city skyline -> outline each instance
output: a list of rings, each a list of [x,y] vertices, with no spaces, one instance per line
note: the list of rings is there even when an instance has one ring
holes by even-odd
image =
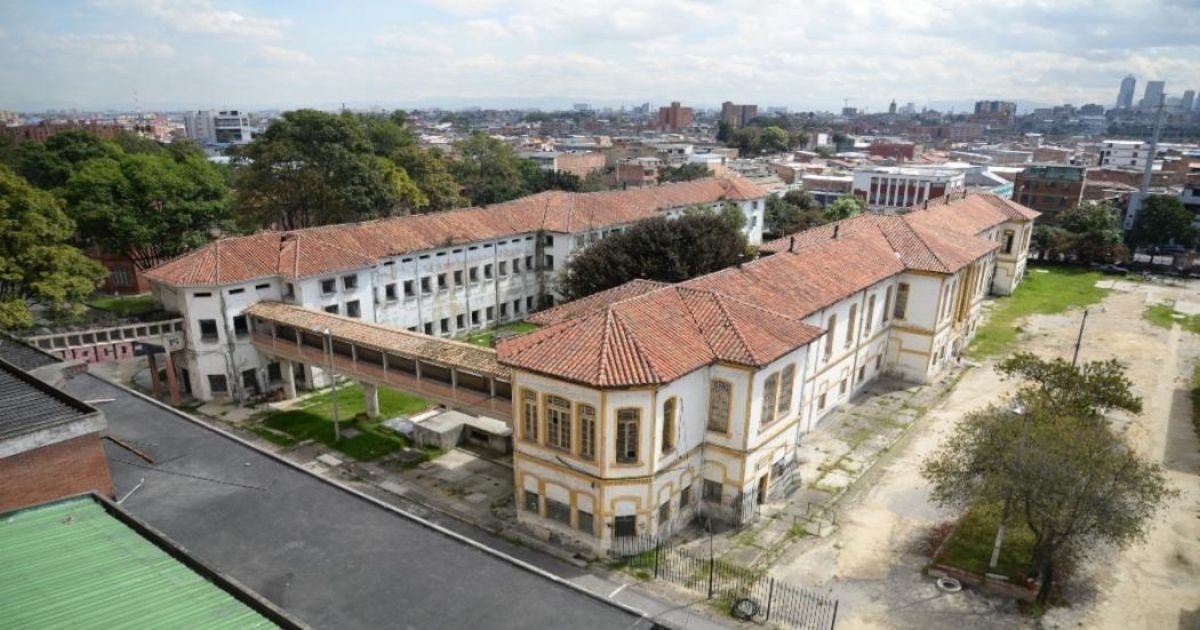
[[[11,63],[0,65],[0,80],[7,86],[3,108],[31,111],[46,109],[197,109],[221,107],[262,108],[309,106],[460,107],[464,106],[565,107],[576,101],[611,106],[678,101],[703,107],[729,100],[805,110],[839,110],[843,105],[885,112],[890,100],[918,104],[1000,99],[1050,104],[1095,102],[1111,108],[1122,78],[1133,73],[1141,87],[1149,80],[1165,80],[1169,97],[1200,86],[1200,55],[1188,39],[1200,24],[1200,7],[1184,2],[1058,3],[1052,7],[1018,1],[982,6],[968,2],[874,6],[851,2],[778,6],[769,15],[754,7],[682,1],[608,3],[597,9],[576,7],[568,14],[539,1],[443,0],[400,7],[383,4],[356,6],[353,12],[287,6],[272,2],[205,0],[95,0],[50,6],[6,6],[0,9],[0,51]]]

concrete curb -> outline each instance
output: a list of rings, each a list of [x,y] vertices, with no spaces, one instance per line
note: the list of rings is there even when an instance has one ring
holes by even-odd
[[[651,615],[634,607],[600,595],[545,570],[425,519],[370,496],[335,480],[313,473],[277,454],[260,448],[256,445],[222,428],[174,408],[151,397],[119,384],[89,373],[87,376],[126,391],[183,419],[261,454],[292,469],[315,478],[353,496],[426,527],[456,541],[463,543],[475,549],[598,601],[635,615],[646,622],[653,619]],[[661,619],[652,622],[662,624]]]

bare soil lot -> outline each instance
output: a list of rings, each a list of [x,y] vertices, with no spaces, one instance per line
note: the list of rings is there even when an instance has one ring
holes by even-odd
[[[1193,428],[1189,394],[1193,365],[1200,351],[1200,335],[1151,325],[1143,315],[1150,305],[1174,299],[1177,311],[1200,306],[1200,283],[1178,286],[1106,280],[1100,282],[1112,291],[1099,305],[1091,307],[1079,360],[1117,358],[1126,363],[1136,392],[1144,398],[1144,412],[1135,417],[1121,416],[1114,420],[1126,428],[1131,442],[1145,455],[1163,463],[1181,496],[1161,511],[1145,542],[1125,550],[1097,549],[1079,567],[1066,592],[1073,606],[1051,611],[1040,622],[1045,627],[1200,629],[1200,443]],[[887,457],[843,499],[840,508],[840,527],[831,537],[807,539],[797,544],[774,565],[773,573],[797,583],[828,588],[842,601],[839,628],[997,628],[1034,627],[1038,622],[1019,615],[1011,603],[969,592],[944,594],[919,572],[926,560],[919,547],[929,528],[956,515],[931,504],[927,484],[918,474],[921,461],[966,412],[999,400],[1011,392],[1013,384],[1001,381],[992,367],[996,359],[989,359],[967,373],[953,393],[921,420]],[[1017,321],[1021,333],[1012,349],[1030,350],[1043,356],[1072,356],[1082,312],[1072,310],[1054,315],[1033,315]]]

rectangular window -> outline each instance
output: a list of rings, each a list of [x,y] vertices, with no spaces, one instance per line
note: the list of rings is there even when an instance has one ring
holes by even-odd
[[[556,521],[565,525],[570,526],[570,505],[551,499],[545,498],[546,512],[546,517],[552,520]]]
[[[468,276],[471,283],[478,283],[478,267],[471,267],[468,271]]]
[[[512,302],[513,315],[518,315],[521,311],[521,301],[518,299]]]
[[[864,336],[868,337],[870,336],[873,324],[875,311],[876,295],[871,295],[868,300],[867,308],[864,323]]]
[[[1003,249],[1002,253],[1007,254],[1012,254],[1015,237],[1014,231],[1010,230],[1005,230],[1003,234]]]
[[[789,364],[782,370],[780,380],[780,387],[777,404],[777,416],[782,417],[790,416],[795,377],[795,364]]]
[[[228,392],[226,375],[221,374],[215,374],[207,376],[208,379],[210,390],[213,394],[220,393]]]
[[[761,413],[760,426],[764,427],[772,423],[775,419],[779,377],[776,372],[767,377],[764,382],[761,406]]]
[[[216,319],[201,319],[199,322],[201,340],[207,342],[212,342],[219,341],[219,335]]]
[[[674,450],[675,444],[677,398],[671,397],[663,403],[663,421],[661,437],[661,451],[664,455]]]
[[[569,451],[572,447],[571,432],[571,402],[558,396],[546,396],[546,417],[547,433],[546,444],[551,447]]]
[[[235,336],[241,338],[249,335],[250,332],[248,324],[248,320],[246,315],[237,315],[232,318]]]
[[[493,278],[493,266],[490,264],[485,264],[483,273],[485,279],[490,280]]]
[[[437,286],[439,291],[443,291],[449,289],[448,281],[446,273],[438,273],[437,276]]]
[[[595,435],[596,429],[595,408],[590,405],[581,405],[578,407],[579,417],[579,426],[580,438],[579,455],[584,459],[589,460],[593,460],[595,456]]]
[[[620,409],[617,413],[616,458],[617,463],[636,463],[639,457],[640,409]]]
[[[410,298],[415,295],[414,286],[414,282],[411,280],[407,280],[403,282],[403,292],[405,298]]]
[[[230,289],[228,292],[229,295],[238,295],[244,293],[245,289],[243,288],[238,288],[234,289]]]
[[[525,490],[523,493],[524,497],[523,506],[526,511],[540,514],[540,510],[539,495],[535,492]]]
[[[831,356],[836,337],[837,322],[837,318],[836,314],[830,316],[827,322],[827,327],[825,344],[824,349],[824,359],[828,360]]]
[[[323,308],[325,312],[333,314],[339,314],[340,312],[339,305],[335,304]]]
[[[537,398],[535,392],[528,390],[522,390],[523,418],[523,436],[526,440],[537,442],[538,438],[538,411]]]
[[[332,278],[328,279],[322,279],[320,283],[321,295],[330,295],[336,292],[336,280]]]
[[[526,271],[534,271],[533,256],[525,256],[525,261]]]
[[[706,479],[703,481],[702,494],[702,499],[707,502],[721,503],[723,492],[723,486],[721,482]]]
[[[485,308],[486,314],[486,321],[490,322],[495,319],[495,308],[491,306]]]
[[[865,381],[866,373],[866,367],[868,367],[864,365],[860,367],[858,373],[858,382],[861,383]]]
[[[849,348],[853,344],[854,338],[854,332],[856,328],[857,318],[857,304],[853,304],[850,308],[845,337],[844,347]]]
[[[457,270],[453,272],[453,281],[456,288],[463,286],[463,274],[462,270]]]
[[[355,318],[361,318],[361,309],[359,300],[352,300],[346,303],[346,312],[347,316]]]
[[[471,322],[474,327],[480,324],[480,310],[476,310],[471,312]]]
[[[457,314],[456,317],[456,328],[461,329],[465,328],[465,314]]]
[[[534,307],[534,299],[531,295],[526,298],[526,311],[532,311]]]
[[[508,304],[509,303],[505,302],[500,304],[500,314],[501,318],[506,318],[508,315]]]
[[[545,265],[545,270],[554,270],[554,260],[553,256],[549,255],[544,255]]]
[[[212,297],[212,292],[197,292],[193,294],[193,298],[208,298]]]
[[[519,274],[521,271],[521,262],[520,258],[514,258],[512,261],[512,269],[514,274]]]
[[[827,393],[821,393],[818,399],[818,410],[822,410],[825,409],[827,402]]]
[[[291,283],[285,283],[285,287],[284,298],[295,298],[295,286]]]
[[[385,300],[389,302],[393,302],[397,300],[397,292],[395,283],[390,283],[385,286]]]
[[[732,384],[722,380],[711,380],[710,385],[707,430],[726,433],[729,429],[732,399]]]
[[[679,506],[681,510],[689,506],[692,500],[692,489],[691,484],[683,488],[680,493]]]
[[[423,324],[423,328],[424,334],[429,336],[433,336],[433,324],[431,322]]]
[[[849,380],[844,378],[840,381],[839,386],[839,394],[845,394],[847,390],[847,381]]]
[[[590,535],[594,535],[594,518],[592,513],[581,510],[577,510],[577,529]]]
[[[432,278],[429,276],[425,276],[420,279],[421,290],[423,294],[430,294],[432,291]]]
[[[347,275],[342,278],[343,282],[343,286],[345,290],[353,290],[357,288],[358,284],[357,282],[358,278],[357,274],[352,275]]]
[[[502,278],[508,276],[508,265],[507,261],[502,261],[498,263],[498,275]]]
[[[880,354],[876,356],[875,361],[875,367],[876,371],[881,370],[883,356],[884,355]]]
[[[889,321],[891,316],[892,304],[892,288],[890,285],[886,290],[883,310],[882,315],[882,320],[885,322]]]
[[[450,331],[450,318],[441,318],[439,324],[441,334],[448,334]]]
[[[671,515],[671,505],[669,500],[661,505],[658,511],[658,522],[660,526],[669,522]]]
[[[897,288],[895,308],[893,314],[896,318],[902,320],[906,318],[907,303],[909,294],[909,283],[900,283]]]
[[[630,515],[628,516],[618,516],[614,518],[614,535],[618,537],[628,537],[637,535],[637,519],[636,515]]]

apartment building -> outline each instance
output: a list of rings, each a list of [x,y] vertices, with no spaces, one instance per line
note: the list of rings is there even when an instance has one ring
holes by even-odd
[[[1099,166],[1104,167],[1115,167],[1141,170],[1145,168],[1146,160],[1154,158],[1150,152],[1150,146],[1148,142],[1119,140],[1106,140],[1101,144]]]
[[[188,138],[202,144],[246,144],[252,140],[252,131],[250,126],[248,114],[236,110],[220,111],[202,110],[200,111],[189,111],[184,114],[185,133]]]
[[[676,285],[638,282],[537,314],[541,329],[500,343],[498,359],[512,368],[515,491],[519,522],[545,536],[603,552],[620,536],[665,535],[702,516],[739,524],[755,519],[762,505],[785,497],[806,480],[796,479],[796,447],[802,434],[884,372],[922,383],[936,377],[958,356],[975,332],[986,293],[1010,294],[1023,274],[1035,212],[991,194],[964,196],[958,193],[904,216],[863,215],[766,244],[767,257]]]
[[[1012,198],[1023,205],[1043,213],[1057,215],[1078,205],[1082,201],[1086,178],[1086,167],[1061,164],[1047,164],[1028,167],[1016,176]]]
[[[960,170],[929,167],[862,167],[853,172],[853,194],[866,203],[868,208],[874,211],[893,211],[922,204],[928,200],[951,195],[965,189],[965,174]]]
[[[743,127],[758,116],[758,109],[757,105],[749,104],[740,105],[727,101],[722,103],[721,116],[721,121],[735,128],[739,128]]]
[[[182,386],[198,400],[229,396],[239,399],[265,390],[281,380],[280,367],[253,347],[245,309],[259,301],[281,301],[442,337],[453,337],[524,317],[555,300],[555,275],[573,253],[638,221],[658,216],[677,217],[684,208],[699,205],[718,210],[726,203],[734,203],[746,217],[744,229],[749,243],[761,244],[766,191],[739,177],[707,179],[620,191],[589,193],[547,192],[487,207],[282,232],[273,231],[219,240],[146,272],[153,293],[165,309],[185,318],[186,347],[175,356]],[[325,383],[320,366],[296,364],[295,381],[308,388]]]
[[[694,112],[692,108],[688,107],[684,107],[678,102],[672,102],[670,106],[659,107],[658,123],[658,127],[663,130],[674,130],[685,129],[691,126],[693,122]]]

